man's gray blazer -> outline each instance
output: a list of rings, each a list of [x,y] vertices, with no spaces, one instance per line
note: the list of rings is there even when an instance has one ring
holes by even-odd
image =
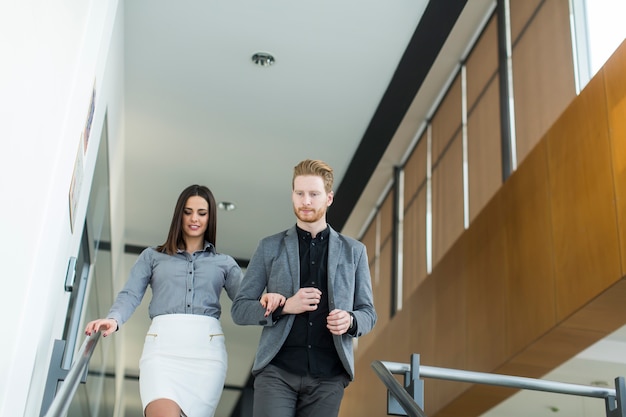
[[[295,294],[300,288],[300,262],[298,236],[295,225],[289,229],[261,240],[247,268],[245,275],[231,309],[232,317],[235,323],[241,325],[264,325],[252,370],[254,375],[261,371],[276,355],[288,336],[294,321],[295,315],[286,315],[274,322],[271,316],[264,317],[265,310],[258,301],[264,292],[279,293],[288,298]],[[366,249],[361,242],[338,233],[329,226],[330,232],[328,247],[328,289],[329,311],[340,309],[353,313],[357,326],[357,337],[369,333],[375,324],[377,317],[374,307],[371,281]],[[340,336],[333,336],[334,344],[343,365],[351,380],[354,376],[353,336],[346,333]]]

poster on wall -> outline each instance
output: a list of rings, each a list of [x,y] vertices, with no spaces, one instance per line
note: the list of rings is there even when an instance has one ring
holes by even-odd
[[[83,143],[82,139],[79,143],[78,151],[75,160],[69,192],[69,206],[70,224],[71,232],[74,233],[75,218],[83,177],[83,156],[84,152],[83,147]]]
[[[94,79],[90,101],[84,128],[82,134],[83,148],[83,152],[86,153],[87,151],[90,135],[95,109],[96,87],[96,83]]]
[[[69,212],[71,233],[74,232],[76,212],[80,198],[80,192],[83,179],[84,161],[84,156],[87,151],[95,109],[96,88],[95,87],[96,83],[94,79],[91,95],[84,127],[81,132],[80,137],[78,151],[75,160],[69,191]]]

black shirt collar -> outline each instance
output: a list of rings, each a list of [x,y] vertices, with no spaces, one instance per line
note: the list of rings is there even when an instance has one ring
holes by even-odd
[[[330,229],[328,225],[325,229],[320,232],[319,232],[315,238],[315,240],[327,241],[329,237],[330,233]],[[311,233],[303,229],[296,225],[296,230],[298,234],[299,239],[313,239]]]

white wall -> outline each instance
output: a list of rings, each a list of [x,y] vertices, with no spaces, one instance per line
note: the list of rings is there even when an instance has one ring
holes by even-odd
[[[64,290],[64,281],[69,257],[77,256],[104,114],[108,113],[109,127],[112,217],[116,218],[112,232],[114,271],[119,269],[123,235],[123,146],[123,34],[117,14],[123,7],[119,0],[22,0],[0,3],[0,52],[3,62],[0,68],[0,256],[2,287],[0,291],[0,314],[2,318],[2,342],[0,346],[0,416],[38,416],[54,339],[61,339],[69,296]],[[97,97],[89,144],[84,155],[82,181],[78,193],[75,228],[72,233],[69,216],[69,189],[94,83]]]

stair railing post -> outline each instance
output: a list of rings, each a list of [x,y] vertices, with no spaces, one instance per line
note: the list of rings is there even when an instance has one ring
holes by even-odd
[[[423,411],[424,409],[424,381],[420,377],[420,354],[411,354],[411,367],[409,380],[408,382],[405,374],[405,386],[407,391],[413,398]]]
[[[40,416],[44,416],[53,400],[57,391],[59,381],[63,381],[66,377],[68,373],[68,369],[63,369],[63,361],[66,342],[65,340],[54,339],[54,342],[46,384],[40,412]]]
[[[624,377],[616,377],[615,380],[615,389],[616,395],[607,397],[605,400],[606,416],[609,417],[626,417],[626,404],[623,403],[626,399],[626,386]]]

